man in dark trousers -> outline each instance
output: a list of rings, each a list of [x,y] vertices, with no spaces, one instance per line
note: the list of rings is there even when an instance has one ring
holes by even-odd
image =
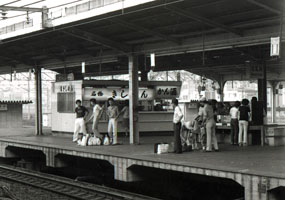
[[[83,133],[85,135],[87,134],[85,122],[85,119],[89,113],[89,112],[85,107],[81,105],[81,100],[76,100],[76,106],[75,111],[76,115],[75,126],[73,138],[73,142],[77,142],[79,133]]]
[[[182,153],[182,148],[180,135],[181,125],[181,121],[183,117],[183,114],[179,106],[178,105],[178,101],[175,97],[173,100],[172,98],[172,105],[174,109],[173,123],[174,129],[174,153]]]

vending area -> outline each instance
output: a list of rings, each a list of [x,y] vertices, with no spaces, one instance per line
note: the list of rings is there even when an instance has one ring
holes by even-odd
[[[125,101],[129,99],[129,94],[128,81],[112,80],[77,80],[75,81],[61,81],[53,83],[52,94],[52,131],[55,133],[59,132],[64,133],[72,133],[74,129],[75,113],[74,114],[75,106],[75,101],[78,99],[82,100],[82,104],[89,110],[89,115],[93,112],[90,103],[90,99],[95,98],[99,104],[107,106],[107,99],[112,97],[115,101],[120,110],[123,108]],[[168,132],[173,129],[172,125],[173,111],[171,107],[171,99],[179,97],[181,85],[181,81],[147,81],[143,82],[139,82],[139,105],[138,107],[139,115],[138,119],[140,132]],[[107,125],[108,121],[104,112],[99,123],[99,130],[103,133],[107,132]],[[124,132],[122,125],[122,120],[120,117],[118,125],[118,132]],[[91,133],[91,124],[87,124],[88,130]]]

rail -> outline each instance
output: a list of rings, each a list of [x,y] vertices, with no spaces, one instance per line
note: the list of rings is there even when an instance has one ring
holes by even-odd
[[[84,200],[95,199],[117,200],[122,199],[126,200],[130,199],[143,200],[155,200],[156,198],[146,196],[132,193],[115,189],[87,183],[85,182],[81,182],[70,179],[49,174],[40,173],[40,172],[31,171],[24,169],[17,168],[12,166],[0,165],[0,176],[1,178],[10,180],[14,182],[22,183],[34,187],[39,188],[43,190],[52,192],[63,196],[70,197],[74,199]]]

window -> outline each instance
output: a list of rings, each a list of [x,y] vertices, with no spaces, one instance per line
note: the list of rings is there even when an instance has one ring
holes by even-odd
[[[75,93],[58,93],[58,97],[57,110],[59,113],[73,113],[75,109]]]

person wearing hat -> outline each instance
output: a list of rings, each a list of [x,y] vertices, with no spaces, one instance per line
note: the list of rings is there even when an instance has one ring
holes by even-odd
[[[174,109],[173,123],[174,131],[174,153],[182,153],[182,149],[180,133],[181,127],[181,121],[183,117],[182,111],[178,105],[178,101],[175,97],[173,100],[172,98],[172,105]]]
[[[203,120],[203,124],[205,124],[207,137],[206,148],[206,152],[211,152],[212,150],[212,143],[214,146],[214,150],[217,151],[218,151],[218,146],[216,136],[215,134],[216,122],[214,118],[214,110],[212,105],[207,101],[205,97],[203,97],[200,99],[200,103],[203,108],[201,110],[200,115],[201,115]]]

